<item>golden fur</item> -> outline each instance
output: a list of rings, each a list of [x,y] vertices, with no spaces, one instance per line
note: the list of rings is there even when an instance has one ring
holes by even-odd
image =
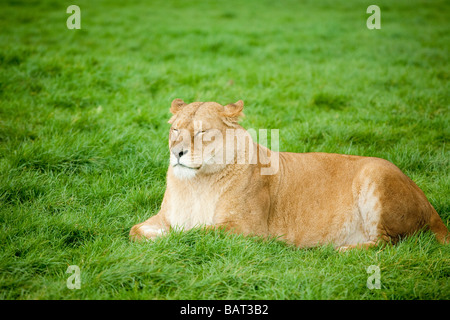
[[[176,98],[169,109],[172,113],[169,144],[171,159],[167,174],[167,186],[159,213],[142,223],[133,226],[129,235],[134,239],[146,238],[152,239],[163,234],[173,228],[189,229],[198,226],[221,227],[231,231],[247,235],[274,236],[300,247],[307,247],[331,243],[336,247],[342,249],[375,245],[380,241],[396,241],[401,238],[427,228],[433,231],[439,241],[447,243],[449,232],[439,216],[417,185],[390,162],[379,158],[320,153],[305,153],[273,152],[251,141],[256,150],[265,150],[267,155],[259,155],[257,163],[216,163],[210,159],[196,159],[193,145],[196,139],[214,129],[225,138],[226,129],[244,129],[237,123],[243,109],[243,101],[223,106],[214,102],[196,102],[188,104]],[[279,162],[271,174],[261,174],[261,168],[270,166],[266,160]],[[236,148],[234,160],[243,154],[247,155],[249,150]],[[202,145],[203,151],[214,143],[211,138]],[[180,130],[190,133],[190,137],[181,140]],[[196,124],[201,123],[202,130],[196,129]]]

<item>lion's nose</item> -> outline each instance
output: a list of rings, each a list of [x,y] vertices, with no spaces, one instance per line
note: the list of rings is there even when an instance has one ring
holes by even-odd
[[[171,152],[175,155],[177,159],[180,159],[183,155],[187,154],[189,150],[185,149],[186,150],[181,149],[183,150],[174,150]]]
[[[188,153],[188,150],[183,150],[178,153],[178,158],[180,158],[184,155]]]

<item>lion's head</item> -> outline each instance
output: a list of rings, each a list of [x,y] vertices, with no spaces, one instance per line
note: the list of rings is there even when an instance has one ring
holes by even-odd
[[[176,99],[172,102],[170,110],[173,115],[169,121],[171,125],[169,136],[170,162],[174,175],[179,178],[191,178],[199,174],[208,174],[216,172],[224,168],[226,164],[236,160],[236,150],[233,137],[233,144],[226,144],[226,136],[232,134],[236,136],[248,134],[238,124],[239,118],[243,116],[243,101],[240,100],[235,103],[223,106],[215,102],[194,102],[187,105],[182,99]]]

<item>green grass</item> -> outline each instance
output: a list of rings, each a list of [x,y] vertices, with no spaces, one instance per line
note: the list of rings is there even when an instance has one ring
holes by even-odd
[[[398,245],[337,254],[330,246],[301,250],[278,242],[192,229],[186,233],[174,232],[152,243],[131,243],[128,238],[129,228],[158,212],[165,187],[165,174],[168,163],[167,136],[170,103],[175,97],[190,101],[217,101],[223,104],[244,99],[246,117],[241,124],[247,128],[280,129],[280,151],[304,152],[317,151],[376,156],[391,160],[420,186],[448,226],[450,217],[449,86],[450,6],[448,1],[377,1],[381,9],[381,30],[366,29],[366,9],[371,3],[364,1],[214,1],[76,1],[81,9],[81,30],[66,29],[68,1],[5,1],[0,12],[0,276],[0,299],[450,299],[450,247],[438,244],[428,232],[403,241]],[[66,288],[68,265],[80,266],[82,283],[80,291]],[[366,285],[369,265],[380,266],[381,289],[369,290]]]

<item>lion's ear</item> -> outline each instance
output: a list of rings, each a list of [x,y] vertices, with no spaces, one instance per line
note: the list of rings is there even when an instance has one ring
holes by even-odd
[[[185,107],[186,103],[181,99],[174,99],[171,104],[170,111],[173,114],[175,114],[179,112],[184,105]]]
[[[242,111],[244,107],[244,102],[241,100],[237,101],[237,102],[224,106],[224,109],[222,113],[223,119],[225,123],[229,125],[233,125],[237,123],[240,117],[243,117],[244,115]]]

